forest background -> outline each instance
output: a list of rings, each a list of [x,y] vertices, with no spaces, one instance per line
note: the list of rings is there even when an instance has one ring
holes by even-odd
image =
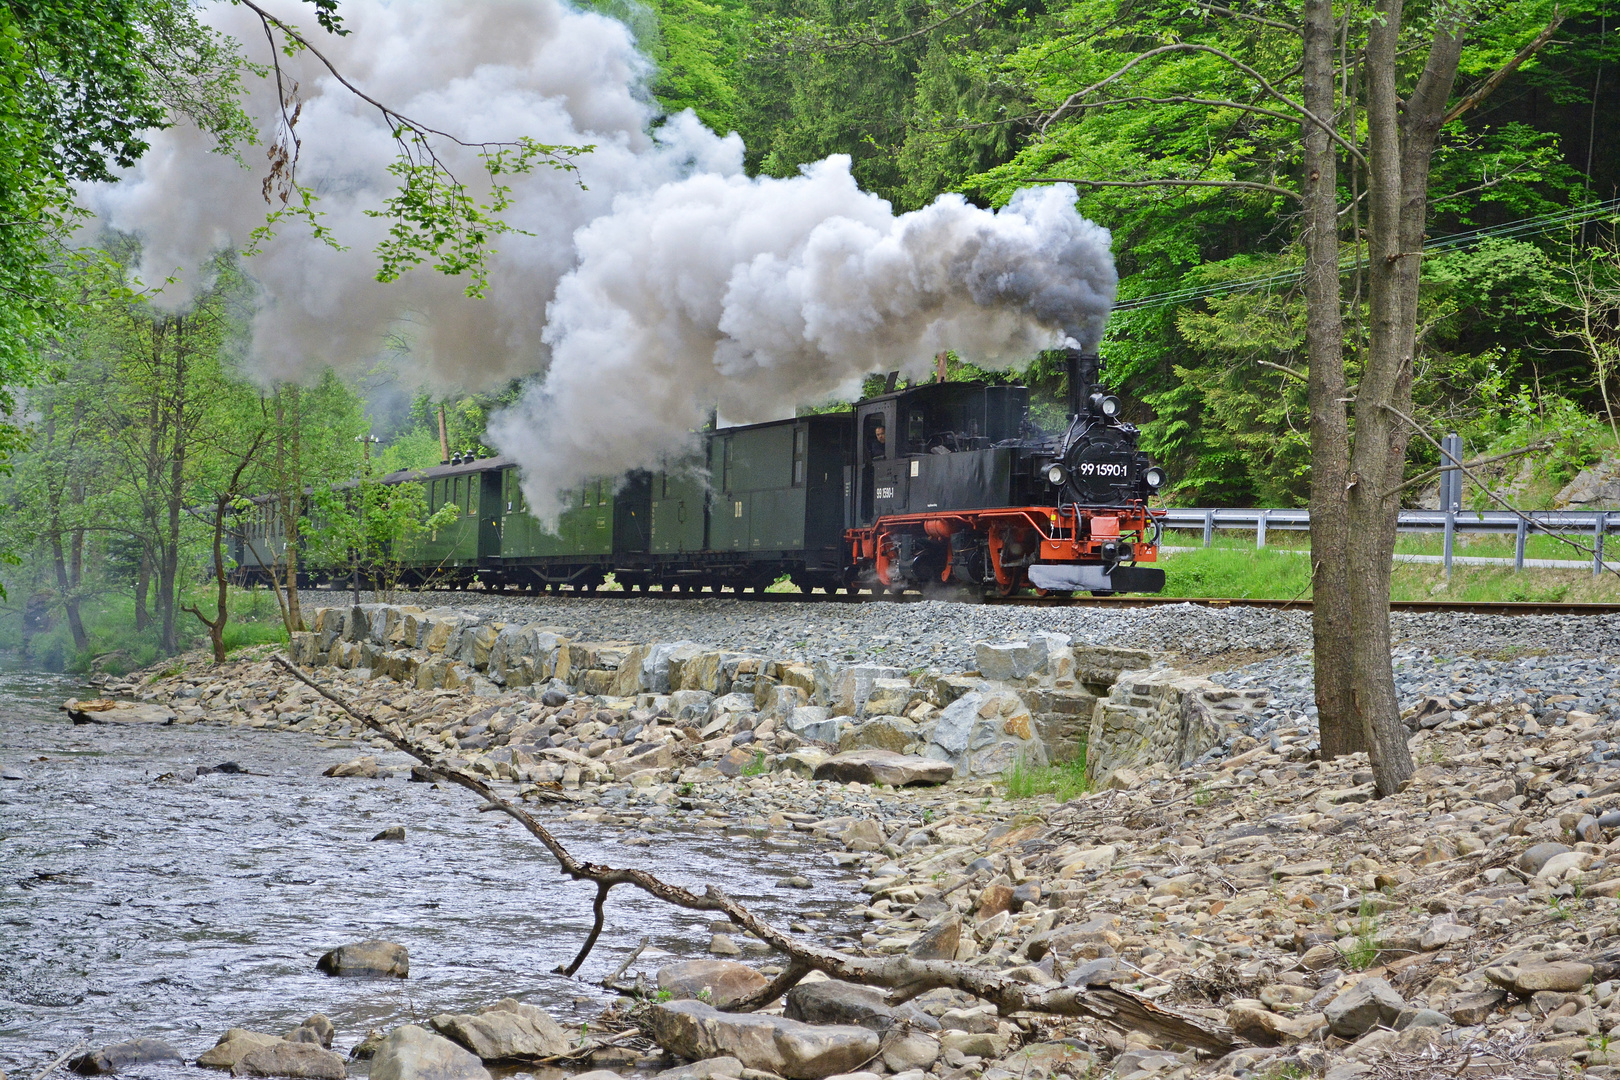
[[[834,152],[850,155],[858,182],[907,211],[951,190],[993,207],[1027,183],[1080,182],[1080,212],[1113,230],[1122,299],[1104,342],[1108,376],[1174,481],[1174,504],[1302,506],[1310,483],[1300,236],[1298,119],[1219,103],[1259,101],[1251,77],[1202,51],[1169,55],[1110,92],[1109,108],[1065,107],[1072,94],[1165,42],[1196,42],[1262,63],[1285,90],[1298,78],[1294,6],[1139,0],[598,0],[598,10],[629,23],[657,70],[650,90],[669,114],[690,107],[713,130],[743,135],[750,172],[783,177]],[[71,250],[74,181],[105,179],[142,152],[141,129],[186,117],[227,142],[243,133],[234,95],[251,68],[176,0],[10,0],[0,10],[0,290],[0,380],[9,388],[1,548],[10,559],[0,645],[27,646],[33,661],[53,667],[130,666],[185,647],[213,620],[214,537],[204,508],[247,492],[282,495],[441,460],[440,410],[452,452],[478,448],[488,416],[521,390],[433,399],[399,378],[409,359],[383,350],[369,377],[263,389],[237,377],[254,292],[232,253],[222,255],[194,307],[165,314],[125,281],[138,253],[134,237],[103,236],[99,258]],[[1613,202],[1620,194],[1620,49],[1603,2],[1477,4],[1459,88],[1475,88],[1547,24],[1558,32],[1443,134],[1433,173],[1414,407],[1428,430],[1460,432],[1469,456],[1543,447],[1512,466],[1520,505],[1535,506],[1620,441],[1613,400],[1620,391],[1620,269]],[[299,615],[279,593],[232,598],[232,617],[214,629],[223,647],[281,636]],[[1053,414],[1062,388],[1059,365],[1037,357],[1019,373]],[[1362,293],[1351,289],[1345,336],[1353,383]],[[356,544],[355,525],[334,519],[309,545]],[[1414,439],[1409,473],[1435,466],[1435,451]],[[1347,205],[1355,207],[1355,169],[1340,172]],[[105,98],[62,91],[64,73]],[[1360,219],[1349,216],[1343,236],[1353,250]],[[982,375],[961,357],[951,377]]]

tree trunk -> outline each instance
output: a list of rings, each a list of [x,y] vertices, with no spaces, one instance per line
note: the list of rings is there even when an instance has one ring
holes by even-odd
[[[299,425],[300,402],[297,384],[289,384],[276,390],[276,451],[277,501],[282,517],[284,548],[283,581],[277,581],[274,558],[271,564],[272,587],[284,590],[283,618],[289,633],[305,630],[298,594],[298,520],[302,506],[303,488],[300,464],[301,444]]]
[[[1337,149],[1325,130],[1308,120],[1302,125],[1305,213],[1308,384],[1311,448],[1311,490],[1310,499],[1315,697],[1323,758],[1330,759],[1367,748],[1351,704],[1352,663],[1348,555],[1349,524],[1345,493],[1350,451],[1346,406],[1338,228]],[[1315,116],[1331,124],[1336,112],[1334,48],[1335,26],[1331,0],[1304,0],[1303,105]]]
[[[76,649],[81,652],[89,649],[89,639],[82,621],[78,594],[71,581],[63,536],[59,492],[53,487],[48,498],[49,508],[49,538],[52,548],[54,569],[59,591],[62,598],[70,630]]]
[[[181,537],[181,516],[185,499],[185,471],[187,444],[186,384],[188,369],[182,317],[175,318],[172,415],[166,505],[167,514],[161,543],[158,569],[160,632],[161,647],[170,655],[179,651],[177,616],[178,594],[178,577]]]
[[[1398,42],[1403,16],[1403,0],[1381,0],[1369,30],[1367,53],[1369,336],[1363,373],[1356,395],[1356,434],[1349,481],[1349,566],[1353,651],[1352,705],[1368,744],[1378,791],[1385,796],[1399,791],[1414,770],[1393,677],[1389,623],[1390,580],[1406,448],[1412,384],[1420,263],[1425,222],[1429,163],[1460,55],[1461,38],[1443,26],[1435,32],[1424,71],[1408,102],[1399,101],[1396,84]]]
[[[225,521],[241,478],[261,446],[264,436],[262,430],[243,455],[224,490],[215,496],[212,552],[216,597],[215,611],[212,618],[204,616],[198,607],[189,605],[184,609],[191,613],[208,628],[215,664],[223,664],[226,659],[226,648],[222,633],[228,621],[228,581],[225,564],[224,547]]]
[[[144,630],[150,625],[151,617],[148,608],[148,596],[151,584],[152,568],[151,552],[147,544],[143,542],[138,564],[135,586],[135,628],[137,632]]]

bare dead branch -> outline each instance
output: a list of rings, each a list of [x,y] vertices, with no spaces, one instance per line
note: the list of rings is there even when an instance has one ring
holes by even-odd
[[[1279,371],[1295,379],[1306,382],[1309,381],[1307,376],[1292,368],[1285,365],[1263,360],[1257,360],[1256,363],[1260,366],[1271,368]]]
[[[1464,98],[1445,113],[1441,121],[1442,125],[1452,122],[1480,104],[1504,81],[1526,61],[1540,51],[1551,39],[1565,18],[1565,13],[1556,7],[1551,21],[1540,33]]]
[[[1140,63],[1157,56],[1174,52],[1201,52],[1218,57],[1255,80],[1267,94],[1286,105],[1298,116],[1317,126],[1350,155],[1365,167],[1367,163],[1359,148],[1339,134],[1335,127],[1286,95],[1257,70],[1223,50],[1199,43],[1177,42],[1158,47],[1139,54],[1105,78],[1071,95],[1043,121],[1039,129],[1044,133],[1054,122],[1093,93],[1115,82]]]
[[[1089,1018],[1221,1055],[1242,1044],[1228,1028],[1159,1007],[1147,999],[1118,988],[1040,987],[954,961],[921,960],[906,956],[883,958],[854,957],[795,938],[764,922],[716,886],[709,885],[702,896],[668,883],[645,871],[580,862],[530,813],[498,796],[484,781],[447,765],[409,741],[400,730],[358,710],[314,680],[283,656],[272,657],[274,662],[400,750],[425,764],[434,774],[471,791],[518,822],[550,851],[566,877],[596,882],[602,899],[616,885],[629,885],[674,906],[697,911],[717,911],[790,959],[786,970],[758,994],[729,1006],[732,1011],[750,1011],[782,995],[813,969],[843,981],[915,994],[938,988],[958,989],[993,1003],[1001,1014],[1028,1011]],[[588,946],[575,961],[576,968],[588,951]]]
[[[1149,96],[1110,97],[1091,102],[1079,102],[1069,111],[1076,112],[1125,104],[1189,104],[1230,109],[1272,117],[1291,123],[1297,123],[1299,118],[1279,111],[1252,104],[1229,99],[1203,98],[1190,95],[1169,95],[1160,97]]]
[[[1470,460],[1466,465],[1472,468],[1523,455],[1548,449],[1554,445],[1551,440],[1545,440],[1517,449],[1494,455]],[[1420,485],[1451,467],[1444,465],[1427,470],[1385,493],[1386,497],[1395,492]]]
[[[1097,187],[1152,188],[1169,186],[1178,187],[1207,187],[1259,190],[1285,196],[1301,202],[1301,196],[1296,193],[1274,185],[1243,181],[1214,181],[1170,179],[1135,181],[1100,180],[1057,177],[1022,178],[1021,183],[1067,183]]]
[[[1302,31],[1299,26],[1275,20],[1258,15],[1208,3],[1198,3],[1198,9],[1228,17],[1250,21],[1295,35],[1302,35]]]

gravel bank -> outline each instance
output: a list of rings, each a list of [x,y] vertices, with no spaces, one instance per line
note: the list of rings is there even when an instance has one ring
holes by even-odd
[[[453,608],[502,620],[532,622],[565,628],[575,640],[692,641],[803,662],[875,660],[907,669],[969,670],[975,666],[974,646],[977,642],[1015,639],[1037,631],[1065,634],[1080,643],[1151,648],[1178,662],[1207,663],[1226,654],[1282,654],[1310,648],[1309,613],[1241,607],[1214,609],[1190,604],[1118,611],[1083,608],[1025,608],[928,601],[915,603],[768,603],[731,599],[668,600],[505,596],[472,592],[398,593],[391,602]],[[1445,655],[1494,654],[1531,650],[1571,656],[1620,655],[1620,617],[1494,616],[1421,613],[1394,616],[1395,637]],[[313,607],[343,603],[344,592],[307,590],[303,602]]]

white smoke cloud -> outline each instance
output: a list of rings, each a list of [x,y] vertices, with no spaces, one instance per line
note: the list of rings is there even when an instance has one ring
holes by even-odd
[[[1001,212],[984,211],[948,194],[921,210],[896,217],[887,202],[856,187],[846,157],[837,154],[788,180],[704,174],[616,200],[611,212],[582,229],[575,240],[580,265],[559,283],[544,335],[552,350],[551,368],[516,407],[496,417],[490,427],[495,444],[525,465],[525,492],[541,517],[555,513],[555,491],[582,478],[656,466],[686,448],[713,406],[736,423],[772,418],[795,405],[854,394],[863,375],[880,369],[925,374],[939,350],[952,349],[990,367],[1009,364],[1070,339],[1090,347],[1099,339],[1117,284],[1108,231],[1078,216],[1073,188],[1063,185],[1020,191]]]
[[[408,341],[419,382],[438,388],[480,389],[543,370],[545,309],[557,281],[573,264],[574,230],[605,212],[618,192],[648,190],[697,170],[731,175],[741,171],[741,140],[716,136],[688,114],[648,132],[656,114],[644,86],[650,69],[623,23],[551,0],[411,0],[344,0],[343,15],[353,33],[338,39],[306,26],[348,79],[404,115],[469,141],[528,136],[545,143],[597,147],[579,161],[579,178],[547,168],[509,178],[515,202],[504,218],[531,235],[507,234],[496,239],[487,300],[470,300],[463,293],[467,281],[422,267],[389,285],[377,283],[375,249],[389,222],[368,216],[393,191],[396,145],[375,108],[359,101],[309,55],[281,59],[301,98],[299,179],[319,193],[318,211],[347,250],[337,252],[293,221],[246,266],[263,294],[253,329],[253,375],[266,380],[312,377],[327,366],[350,372],[367,369],[387,339]],[[187,124],[152,134],[152,149],[121,183],[93,188],[85,196],[103,223],[143,238],[142,279],[155,283],[179,272],[163,302],[186,305],[210,256],[225,246],[242,246],[265,218],[260,151],[247,148],[248,168],[210,150],[212,141]],[[263,31],[247,9],[217,3],[204,16],[242,42],[252,59],[265,60]],[[269,81],[255,86],[248,106],[268,140],[278,111]],[[435,144],[456,174],[469,182],[482,174],[474,153],[437,139]],[[295,25],[308,23],[308,7],[282,0],[269,6]]]
[[[1117,286],[1107,231],[1076,215],[1073,189],[1060,185],[1022,192],[995,214],[948,194],[921,211],[896,216],[887,202],[855,186],[846,157],[834,156],[790,179],[746,178],[738,136],[717,137],[688,112],[659,123],[645,85],[651,71],[624,24],[550,0],[344,0],[349,36],[319,42],[349,79],[406,116],[470,140],[529,136],[542,142],[597,147],[579,161],[579,178],[548,169],[515,178],[508,222],[527,233],[498,237],[486,300],[467,299],[464,280],[421,268],[386,286],[373,280],[387,221],[369,216],[393,190],[394,141],[379,116],[306,55],[282,63],[300,85],[301,179],[320,193],[319,211],[348,250],[333,250],[293,223],[246,265],[262,292],[253,327],[251,372],[263,380],[311,378],[329,366],[354,374],[404,338],[411,378],[430,388],[481,389],[520,376],[536,377],[524,400],[491,423],[493,442],[520,461],[530,502],[544,512],[558,490],[585,479],[663,463],[681,453],[712,408],[740,423],[788,414],[795,405],[853,394],[866,372],[897,369],[922,375],[942,348],[995,367],[1067,340],[1096,344]],[[263,220],[262,173],[214,153],[198,131],[181,126],[153,134],[151,151],[121,183],[94,188],[85,195],[104,223],[143,237],[145,280],[180,276],[168,302],[182,306],[214,251],[243,243]],[[220,3],[206,17],[261,53],[262,31],[245,9]],[[268,84],[254,90],[250,108],[271,132],[277,102]],[[447,161],[463,178],[480,172],[472,153],[440,144]],[[291,0],[271,0],[295,24],[309,12]]]

